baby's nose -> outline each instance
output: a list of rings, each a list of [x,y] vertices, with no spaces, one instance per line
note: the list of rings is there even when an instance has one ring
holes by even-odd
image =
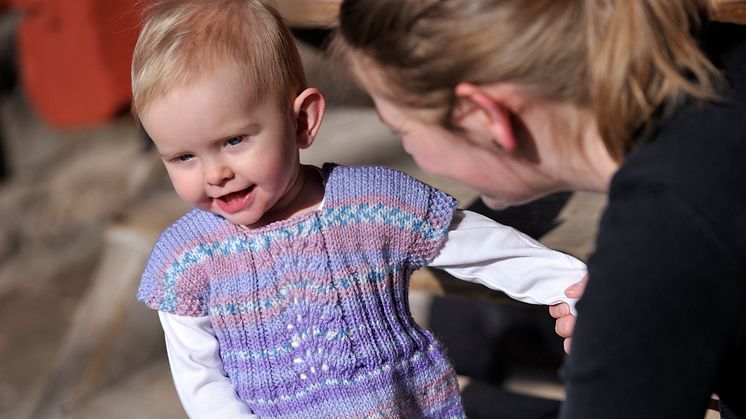
[[[212,160],[203,163],[203,175],[206,182],[211,185],[221,185],[232,177],[232,171],[229,166],[218,160]]]

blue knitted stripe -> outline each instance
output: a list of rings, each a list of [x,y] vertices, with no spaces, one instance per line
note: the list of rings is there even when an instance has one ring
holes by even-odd
[[[340,226],[356,224],[386,224],[394,226],[406,231],[415,231],[422,235],[425,239],[431,239],[436,237],[446,229],[447,231],[447,226],[434,226],[427,220],[423,219],[421,215],[410,212],[397,208],[378,203],[374,204],[361,203],[354,205],[343,205],[330,208],[325,210],[322,219],[322,225],[327,228],[336,226]]]
[[[319,222],[316,218],[287,227],[283,227],[259,236],[242,237],[238,236],[231,236],[222,241],[203,244],[199,244],[181,254],[173,260],[167,270],[163,273],[164,289],[164,295],[160,301],[159,310],[173,313],[177,301],[174,292],[180,275],[187,271],[191,266],[198,265],[214,255],[227,256],[238,253],[263,251],[271,246],[273,242],[280,240],[288,241],[300,237],[319,232]],[[447,226],[435,226],[413,213],[380,204],[359,204],[352,206],[342,206],[326,210],[321,220],[321,225],[326,228],[351,224],[369,223],[388,224],[406,231],[419,232],[423,238],[429,240],[443,236],[447,231]]]
[[[169,282],[182,273],[190,266],[201,263],[208,257],[216,255],[227,256],[232,254],[250,251],[255,252],[267,249],[274,241],[283,240],[289,241],[301,236],[305,236],[319,232],[319,219],[313,219],[306,222],[278,229],[259,236],[242,237],[238,236],[231,236],[222,241],[204,244],[198,244],[193,248],[184,252],[172,261],[171,266],[164,274],[164,278]],[[447,230],[447,226],[441,226],[437,227],[426,221],[422,221],[420,216],[394,208],[378,205],[360,204],[352,207],[346,206],[326,210],[321,218],[321,225],[326,228],[355,224],[388,224],[407,231],[417,232],[427,239],[431,239],[442,236]]]
[[[386,275],[398,272],[402,269],[401,265],[391,266],[384,266],[379,269],[373,269],[375,278],[362,278],[358,275],[332,279],[326,267],[327,260],[332,266],[346,265],[359,266],[367,269],[371,267],[385,265],[379,252],[374,251],[368,252],[362,251],[354,254],[350,253],[330,255],[326,254],[314,256],[291,255],[278,258],[276,265],[264,270],[258,270],[251,275],[245,274],[224,278],[214,277],[213,281],[217,286],[213,287],[212,299],[219,300],[227,296],[235,297],[236,292],[240,295],[245,295],[250,293],[265,294],[265,290],[275,293],[273,299],[281,298],[280,292],[284,286],[293,289],[309,289],[320,294],[328,293],[339,286],[349,287],[351,283],[372,283],[383,279]],[[403,260],[407,253],[391,250],[388,255],[395,260]],[[223,283],[231,283],[231,288],[219,286]],[[296,277],[307,278],[307,280],[298,282]],[[318,283],[335,281],[335,285]]]

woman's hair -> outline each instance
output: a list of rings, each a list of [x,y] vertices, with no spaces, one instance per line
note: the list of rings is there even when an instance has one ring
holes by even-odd
[[[669,109],[685,95],[706,99],[714,98],[714,84],[720,75],[699,47],[696,33],[702,15],[707,12],[709,3],[704,0],[473,0],[346,0],[340,8],[340,25],[333,48],[340,56],[357,55],[371,59],[381,68],[387,95],[397,103],[408,107],[432,109],[447,126],[455,100],[454,89],[459,82],[485,83],[508,82],[519,84],[533,94],[545,99],[569,102],[592,111],[607,149],[615,159],[621,160],[625,152],[635,145],[634,132],[645,127],[654,113]]]
[[[253,97],[287,101],[306,86],[303,67],[297,48],[289,31],[274,8],[263,0],[157,0],[145,3],[144,22],[134,52],[131,72],[133,101],[132,110],[136,118],[150,105],[173,88],[188,85],[204,75],[223,67],[228,67],[243,74],[246,85]]]

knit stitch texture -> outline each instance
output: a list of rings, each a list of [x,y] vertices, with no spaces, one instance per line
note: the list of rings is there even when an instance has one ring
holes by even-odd
[[[193,209],[164,232],[153,249],[140,284],[137,298],[153,309],[180,315],[209,317],[219,343],[221,359],[239,397],[260,417],[287,418],[369,417],[396,418],[430,417],[435,418],[462,417],[463,413],[456,376],[438,341],[415,323],[408,309],[408,287],[410,274],[433,259],[442,246],[457,203],[453,198],[400,172],[380,167],[346,167],[328,164],[322,170],[325,181],[324,208],[249,231],[208,212]]]

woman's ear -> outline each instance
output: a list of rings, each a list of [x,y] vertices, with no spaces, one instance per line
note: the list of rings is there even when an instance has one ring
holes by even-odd
[[[511,113],[510,108],[504,105],[500,98],[492,94],[487,88],[470,83],[461,82],[455,87],[455,94],[458,100],[457,108],[454,114],[455,123],[467,130],[476,130],[485,136],[490,137],[490,141],[506,151],[513,151],[518,147],[511,122]]]
[[[299,148],[304,149],[311,146],[321,125],[325,109],[325,98],[317,88],[307,88],[300,93],[295,99],[293,103],[293,109],[297,124],[296,139]]]

